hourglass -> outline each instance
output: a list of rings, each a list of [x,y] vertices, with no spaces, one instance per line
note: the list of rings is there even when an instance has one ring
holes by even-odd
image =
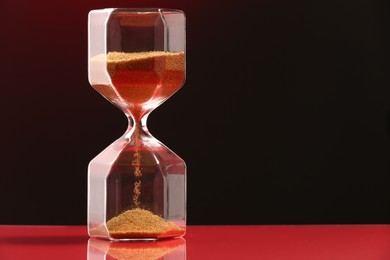
[[[170,237],[180,237],[185,234],[186,216],[186,164],[180,157],[150,134],[146,124],[148,115],[156,108],[183,86],[185,79],[185,15],[181,10],[161,9],[102,9],[90,11],[88,19],[89,36],[88,40],[89,52],[89,81],[93,88],[124,113],[128,119],[128,129],[122,136],[91,160],[88,167],[88,232],[91,237],[97,237],[113,240],[151,240]]]

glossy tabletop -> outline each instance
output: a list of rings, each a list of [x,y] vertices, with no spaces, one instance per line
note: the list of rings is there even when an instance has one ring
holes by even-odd
[[[155,242],[110,242],[103,240],[88,238],[86,226],[20,226],[0,225],[0,260],[37,259],[75,259],[101,260],[106,259],[167,259],[172,260],[191,259],[232,259],[287,260],[379,260],[390,259],[390,225],[279,225],[227,226],[188,226],[184,239],[172,239]]]

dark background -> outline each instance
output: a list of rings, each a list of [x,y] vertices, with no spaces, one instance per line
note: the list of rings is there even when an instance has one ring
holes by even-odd
[[[187,18],[187,80],[184,87],[151,114],[148,123],[150,132],[186,161],[188,168],[188,224],[263,224],[390,223],[390,124],[390,99],[388,55],[388,10],[383,1],[315,1],[308,3],[301,1],[184,1],[120,1],[88,0],[82,1],[0,0],[0,29],[1,127],[0,224],[85,224],[87,204],[87,165],[92,158],[123,134],[127,125],[126,116],[90,87],[87,77],[87,17],[89,10],[108,7],[161,7],[183,9]]]

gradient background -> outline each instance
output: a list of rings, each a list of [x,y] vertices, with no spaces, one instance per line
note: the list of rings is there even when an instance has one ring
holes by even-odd
[[[89,10],[108,7],[160,7],[183,9],[187,18],[187,80],[183,88],[150,115],[148,125],[151,133],[186,161],[188,168],[188,224],[299,224],[322,223],[390,223],[390,97],[388,46],[389,34],[385,27],[390,12],[384,2],[374,0],[358,1],[270,1],[189,1],[185,0],[121,1],[86,0],[80,1],[0,0],[0,30],[1,124],[0,224],[85,224],[87,205],[87,166],[90,160],[122,134],[128,125],[125,116],[89,86],[87,75],[87,17]]]

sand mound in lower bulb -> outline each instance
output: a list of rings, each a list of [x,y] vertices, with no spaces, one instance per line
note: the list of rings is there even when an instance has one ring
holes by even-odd
[[[147,210],[136,208],[134,209],[128,210],[113,218],[107,222],[107,228],[111,237],[116,239],[133,238],[159,238],[180,236],[184,234],[184,229],[178,226],[171,222],[167,221],[160,217]]]

